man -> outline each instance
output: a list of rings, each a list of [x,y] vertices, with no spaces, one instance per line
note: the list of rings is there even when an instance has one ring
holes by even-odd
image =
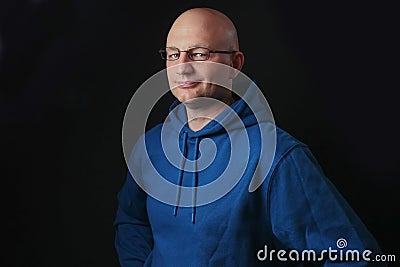
[[[325,176],[309,149],[303,144],[279,128],[275,129],[276,147],[270,166],[263,160],[262,154],[269,146],[260,146],[262,137],[271,133],[267,130],[268,116],[260,122],[258,118],[259,111],[232,92],[232,81],[237,74],[213,66],[226,66],[240,72],[244,62],[244,55],[240,51],[236,30],[231,20],[219,11],[206,8],[194,8],[186,11],[175,20],[167,37],[166,48],[159,51],[166,62],[169,83],[172,93],[177,99],[170,108],[169,120],[147,132],[144,137],[145,141],[136,145],[129,162],[132,163],[127,179],[118,196],[119,205],[115,221],[116,237],[115,243],[121,266],[303,266],[303,261],[311,260],[320,265],[331,266],[337,263],[341,266],[366,266],[369,262],[362,258],[358,261],[333,255],[331,249],[352,249],[361,254],[366,250],[378,254],[379,248],[374,239],[354,212]],[[232,182],[229,192],[211,201],[203,200],[213,193],[200,191],[204,185],[213,184],[219,176],[230,177],[235,175],[224,175],[224,170],[233,165],[234,172],[240,172],[240,180]],[[157,174],[177,185],[176,202],[164,202],[148,193],[148,184]],[[175,164],[165,155],[163,147],[177,140],[182,160]],[[229,162],[229,156],[236,157],[242,153],[248,164],[242,168],[241,160]],[[315,251],[315,258],[300,258],[302,251]],[[260,176],[260,185],[248,190],[254,176]],[[259,163],[268,167],[269,172],[264,176],[258,167]],[[201,160],[213,159],[212,163],[202,168]],[[240,137],[245,132],[250,142],[245,143]],[[211,138],[215,145],[201,145]],[[235,120],[240,117],[241,127]],[[149,160],[145,160],[145,153],[149,154]],[[213,79],[223,77],[218,83]],[[253,92],[248,88],[247,96]],[[211,153],[213,146],[217,152]]]

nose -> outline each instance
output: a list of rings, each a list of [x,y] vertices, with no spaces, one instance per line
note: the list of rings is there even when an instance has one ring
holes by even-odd
[[[178,62],[181,63],[189,62],[192,60],[189,57],[189,53],[186,51],[181,51],[179,57]]]
[[[181,75],[185,75],[190,74],[194,72],[193,63],[193,61],[189,59],[188,54],[187,52],[181,52],[179,59],[176,61],[174,61],[178,64],[175,66],[176,70],[176,74]]]

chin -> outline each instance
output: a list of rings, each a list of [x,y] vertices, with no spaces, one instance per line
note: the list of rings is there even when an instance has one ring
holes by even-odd
[[[189,104],[195,102],[197,98],[201,97],[199,96],[195,96],[191,97],[181,97],[177,98],[181,103],[185,103]]]
[[[180,92],[175,91],[173,94],[179,101],[183,103],[183,102],[192,101],[198,98],[205,97],[205,95],[201,94],[197,94],[194,92],[188,93],[190,92]]]

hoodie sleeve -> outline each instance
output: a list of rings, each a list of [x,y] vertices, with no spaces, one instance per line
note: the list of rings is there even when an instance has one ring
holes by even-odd
[[[309,149],[305,146],[299,145],[292,149],[279,163],[271,179],[269,191],[269,211],[271,227],[275,240],[275,247],[288,251],[293,250],[300,252],[307,250],[314,250],[321,259],[318,263],[324,266],[337,266],[338,262],[330,260],[328,251],[322,252],[330,248],[338,252],[330,255],[340,257],[339,251],[357,250],[360,254],[360,261],[342,262],[343,266],[387,266],[383,263],[374,265],[370,262],[362,260],[362,251],[367,250],[373,251],[369,258],[373,259],[374,255],[381,252],[376,241],[360,219],[330,181],[326,178],[321,168]]]
[[[116,231],[115,240],[115,247],[122,267],[134,267],[143,266],[148,256],[151,252],[153,245],[153,239],[152,232],[147,215],[146,206],[146,194],[136,183],[129,172],[124,185],[118,194],[118,207],[114,225]]]

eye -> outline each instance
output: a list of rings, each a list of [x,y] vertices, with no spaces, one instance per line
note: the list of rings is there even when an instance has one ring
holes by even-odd
[[[201,60],[199,61],[205,60],[209,57],[209,53],[207,49],[199,47],[195,47],[197,48],[192,48],[190,51],[190,56],[192,60]]]
[[[172,53],[168,54],[168,60],[177,60],[179,57],[179,53]]]
[[[192,53],[192,57],[203,58],[201,57],[206,57],[206,54],[205,53],[195,52],[197,53]]]

